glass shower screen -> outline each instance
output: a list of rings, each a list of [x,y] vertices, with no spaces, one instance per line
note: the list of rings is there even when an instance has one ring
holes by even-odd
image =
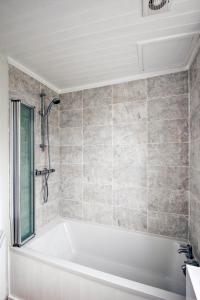
[[[12,168],[11,172],[12,190],[12,218],[13,246],[20,246],[33,237],[35,233],[34,192],[34,107],[25,104],[18,100],[11,100],[11,148]]]

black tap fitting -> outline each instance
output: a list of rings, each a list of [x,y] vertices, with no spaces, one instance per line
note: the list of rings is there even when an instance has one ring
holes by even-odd
[[[179,247],[178,252],[179,254],[184,253],[186,256],[186,258],[192,260],[194,258],[193,253],[192,246],[188,244],[186,245],[180,245],[180,249]]]

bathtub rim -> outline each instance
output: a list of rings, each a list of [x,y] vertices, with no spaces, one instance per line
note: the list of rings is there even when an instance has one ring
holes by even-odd
[[[39,230],[37,235],[34,239],[30,240],[27,244],[19,248],[14,247],[10,247],[10,251],[19,255],[21,255],[31,259],[31,260],[35,260],[51,267],[55,267],[59,269],[84,278],[104,284],[111,287],[116,288],[135,295],[146,297],[153,300],[185,300],[185,296],[162,289],[145,284],[135,281],[130,280],[119,276],[114,275],[101,271],[79,264],[62,259],[56,258],[49,255],[45,255],[30,248],[27,246],[32,244],[35,239],[39,238],[52,229],[56,226],[61,224],[65,226],[66,223],[76,223],[87,224],[91,226],[97,226],[102,228],[102,225],[94,224],[68,219],[59,218],[48,224]],[[146,235],[150,235],[147,233],[141,233],[137,231],[132,231],[133,234]],[[166,238],[175,242],[179,242],[171,238]],[[157,235],[149,234],[152,236],[157,237]],[[161,237],[161,239],[165,239],[165,237]],[[114,227],[111,228],[118,230]],[[103,227],[107,227],[105,224]],[[118,229],[124,232],[124,230]],[[131,233],[130,231],[127,232]]]
[[[40,228],[36,231],[36,235],[24,245],[23,245],[19,248],[25,248],[29,245],[30,245],[36,240],[52,229],[56,226],[65,223],[77,223],[81,225],[89,225],[89,226],[101,228],[115,230],[119,232],[127,233],[133,235],[142,235],[148,237],[152,237],[156,239],[160,239],[172,241],[178,244],[187,243],[189,239],[179,239],[175,237],[166,236],[149,232],[145,232],[137,230],[124,228],[122,227],[117,226],[108,224],[108,225],[97,223],[92,223],[88,221],[81,220],[72,218],[66,218],[58,217],[56,218]]]

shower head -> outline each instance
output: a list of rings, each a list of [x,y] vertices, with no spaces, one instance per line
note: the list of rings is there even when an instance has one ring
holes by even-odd
[[[54,102],[52,103],[56,105],[60,103],[60,99],[56,97],[54,98],[53,98],[52,102]]]
[[[56,98],[53,98],[49,105],[48,105],[45,116],[49,116],[48,115],[50,112],[53,105],[56,105],[60,103],[60,99],[58,97],[54,97]]]

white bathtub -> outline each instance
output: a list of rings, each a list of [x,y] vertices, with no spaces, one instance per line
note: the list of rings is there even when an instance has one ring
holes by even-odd
[[[39,300],[138,300],[150,299],[179,300],[185,299],[185,278],[181,270],[181,266],[184,261],[184,256],[176,253],[179,246],[179,242],[169,239],[147,234],[129,232],[99,225],[93,225],[76,221],[67,221],[59,220],[49,225],[45,228],[32,240],[27,244],[21,248],[11,248],[10,258],[11,260],[11,268],[10,299]]]

